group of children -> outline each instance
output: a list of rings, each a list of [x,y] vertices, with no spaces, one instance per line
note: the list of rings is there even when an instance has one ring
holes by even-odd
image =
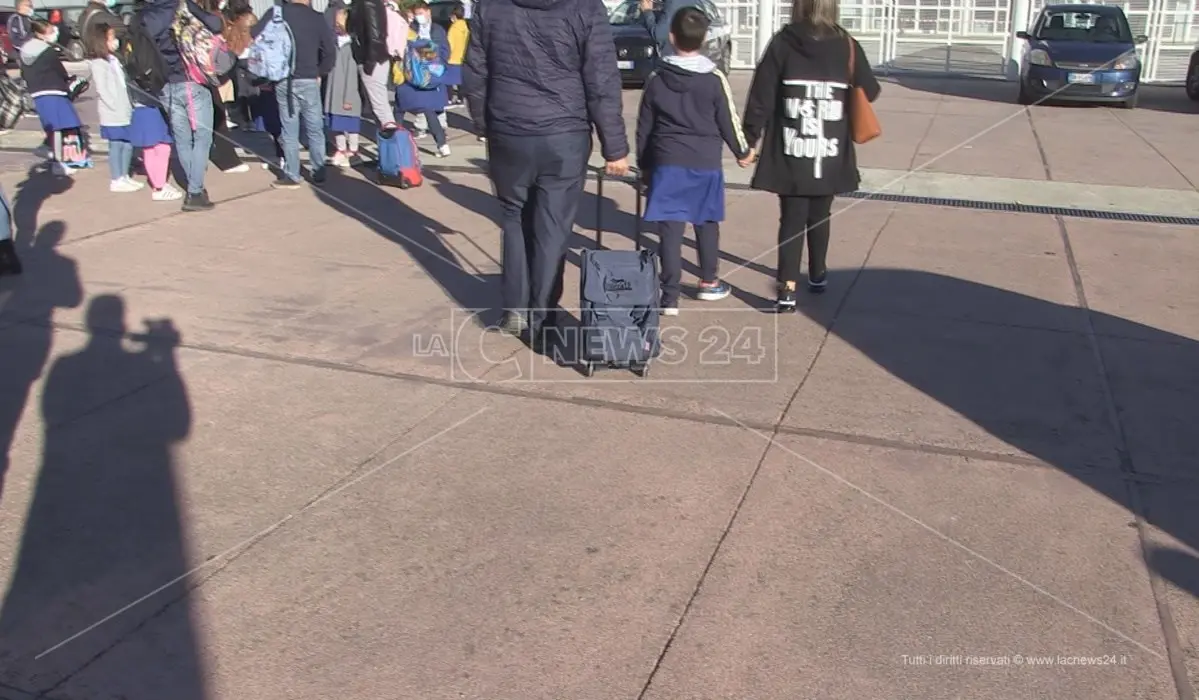
[[[108,143],[112,193],[138,192],[147,186],[130,175],[135,151],[141,150],[141,160],[154,201],[181,200],[183,192],[168,182],[172,135],[157,101],[130,85],[120,58],[120,43],[113,28],[102,25],[88,28],[88,36],[83,37],[90,58],[88,65],[99,106],[100,134]],[[419,2],[402,11],[393,0],[386,0],[388,13],[399,17],[403,27],[387,42],[394,66],[403,64],[407,42],[421,39],[435,43],[447,70],[434,85],[420,88],[405,84],[403,69],[393,71],[397,109],[415,115],[417,139],[432,133],[440,156],[450,155],[445,133],[445,110],[450,101],[450,93],[461,84],[461,68],[469,35],[463,5],[454,7],[451,31],[432,24],[429,5]],[[20,67],[46,136],[52,172],[65,177],[92,164],[87,158],[83,126],[70,96],[71,78],[55,48],[58,28],[40,20],[33,20],[32,38],[21,47]],[[322,78],[324,131],[334,143],[329,164],[347,169],[358,155],[362,105],[359,88],[360,72],[348,23],[350,0],[334,0],[327,14],[336,41],[334,68]],[[273,85],[248,74],[244,62],[249,50],[249,33],[259,20],[244,6],[226,15],[226,42],[240,59],[231,77],[253,129],[268,133],[274,142],[275,156],[281,170],[286,168],[281,138],[283,126]],[[387,105],[388,115],[376,114],[383,132],[396,128]],[[296,45],[295,51],[318,51],[317,45]]]

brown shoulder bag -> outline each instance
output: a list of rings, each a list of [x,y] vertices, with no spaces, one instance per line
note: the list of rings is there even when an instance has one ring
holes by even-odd
[[[865,144],[881,135],[881,127],[873,107],[863,89],[853,84],[856,73],[856,46],[854,40],[847,35],[847,39],[849,46],[849,89],[847,97],[847,105],[850,130],[853,141],[857,144]]]

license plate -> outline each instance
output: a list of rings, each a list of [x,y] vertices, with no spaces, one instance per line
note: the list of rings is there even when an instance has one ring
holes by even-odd
[[[618,61],[617,64],[619,70],[634,70],[634,61]]]
[[[1074,84],[1093,84],[1096,82],[1095,75],[1090,73],[1070,73],[1068,76],[1068,82]]]

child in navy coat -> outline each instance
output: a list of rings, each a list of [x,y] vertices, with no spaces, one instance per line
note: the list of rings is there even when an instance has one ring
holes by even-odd
[[[637,159],[649,191],[644,221],[659,222],[661,273],[661,307],[663,315],[677,315],[681,291],[682,241],[686,224],[691,223],[696,233],[702,277],[695,295],[702,300],[719,300],[729,295],[730,287],[718,278],[719,223],[724,217],[723,147],[726,143],[740,161],[751,153],[737,117],[729,83],[713,62],[699,53],[710,23],[703,11],[689,6],[674,13],[669,36],[676,53],[663,59],[658,69],[649,77],[643,93],[637,128]]]

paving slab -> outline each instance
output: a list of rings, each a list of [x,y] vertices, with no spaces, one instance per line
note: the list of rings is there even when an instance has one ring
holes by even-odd
[[[1147,563],[1152,573],[1161,578],[1178,638],[1180,655],[1184,662],[1191,684],[1199,683],[1199,529],[1193,516],[1199,506],[1199,491],[1192,486],[1180,488],[1178,483],[1143,485],[1140,489],[1150,525],[1149,531]]]
[[[1129,528],[1127,507],[1055,470],[1005,465],[787,436],[770,452],[690,611],[651,685],[647,698],[839,698],[890,697],[1007,699],[1015,697],[1172,699],[1176,697],[1135,529]],[[1090,656],[1106,666],[1072,666],[1057,662],[1057,656]],[[1104,491],[1122,492],[1117,476],[1110,476]],[[1033,666],[1033,657],[1052,656],[1053,665]]]
[[[854,434],[950,449],[996,453],[1071,467],[1089,466],[1115,468],[1118,462],[1104,407],[1102,386],[1094,363],[1092,349],[1084,335],[932,318],[847,314],[840,317],[786,421],[786,425]]]
[[[7,593],[0,614],[0,681],[18,688],[43,691],[56,685],[127,636],[135,635],[166,606],[254,542],[250,539],[289,517],[353,475],[446,402],[453,392],[442,388],[250,358],[174,349],[160,342],[128,348],[117,339],[93,336],[87,347],[58,356],[49,363],[32,420],[41,423],[43,438],[17,447],[4,499],[0,545]],[[161,659],[178,684],[171,697],[215,697],[192,692],[204,681],[203,639],[189,634],[153,643],[171,656]],[[150,697],[153,691],[135,668],[128,697]],[[85,695],[64,691],[67,698],[121,696],[116,685]],[[81,632],[82,636],[38,659],[40,653]],[[110,391],[119,384],[132,389],[119,398]]]
[[[1181,342],[1185,339],[1199,339],[1199,281],[1189,271],[1199,266],[1199,249],[1196,245],[1196,232],[1193,228],[1116,222],[1083,222],[1064,220],[1068,232],[1089,306],[1095,313],[1093,319],[1097,333],[1165,342]]]
[[[172,697],[343,698],[412,697],[591,698],[635,697],[643,685],[726,524],[764,447],[756,438],[735,428],[716,428],[700,433],[676,422],[593,409],[570,412],[537,401],[495,398],[455,402],[422,436],[486,409],[455,433],[435,441],[293,521],[192,593],[189,610],[178,604],[73,677],[59,691],[74,700],[171,689]],[[189,637],[204,640],[202,694],[182,665],[165,660],[190,656]],[[654,457],[666,449],[676,457],[669,462]]]
[[[1013,148],[1013,144],[1029,144],[1035,142],[1032,126],[1022,109],[1013,106],[1007,108],[1007,113],[962,114],[938,112],[912,161],[913,169],[981,176],[1013,178],[1032,180],[1045,180],[1047,171],[1036,148]]]
[[[961,319],[1016,326],[1082,331],[1083,321],[1057,221],[1048,216],[986,212],[912,205],[897,205],[846,305],[846,311]],[[837,275],[830,284],[845,286],[844,276],[856,274],[853,270]]]

